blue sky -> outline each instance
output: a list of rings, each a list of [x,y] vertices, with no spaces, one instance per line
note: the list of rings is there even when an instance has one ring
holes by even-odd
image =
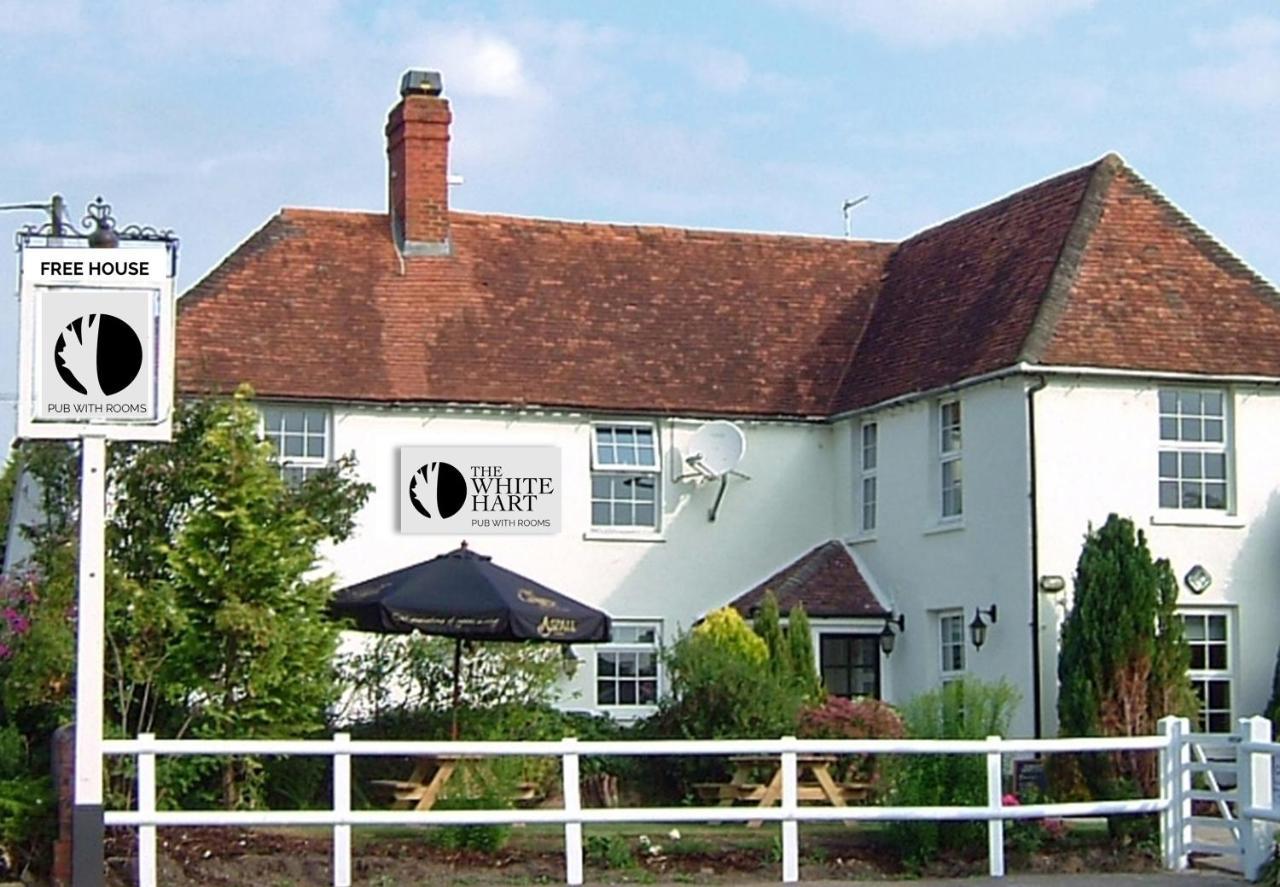
[[[115,205],[117,219],[174,228],[182,236],[181,286],[188,287],[283,204],[383,210],[385,204],[383,124],[404,68],[439,68],[454,108],[452,170],[466,179],[451,195],[459,208],[545,216],[840,235],[844,198],[870,194],[853,216],[854,236],[893,240],[1113,149],[1262,273],[1280,281],[1280,113],[1280,4],[1229,0],[777,0],[685,3],[342,3],[331,0],[156,0],[144,3],[0,0],[1,203],[42,199],[61,191],[77,214],[99,192]],[[0,446],[11,434],[17,339],[16,299],[0,303]],[[10,232],[35,215],[2,214],[0,230]],[[14,281],[13,255],[0,252],[0,279]]]

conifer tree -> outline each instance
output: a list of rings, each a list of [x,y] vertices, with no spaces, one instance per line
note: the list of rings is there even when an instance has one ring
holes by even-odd
[[[767,663],[771,673],[777,675],[790,674],[790,660],[785,637],[781,626],[779,605],[776,597],[771,590],[766,590],[763,600],[753,622],[754,631],[764,641],[768,654]]]
[[[803,605],[798,604],[789,610],[787,634],[789,664],[796,683],[804,698],[811,703],[820,701],[823,695],[823,688],[818,676],[810,623]]]
[[[1139,735],[1154,733],[1158,719],[1169,714],[1186,714],[1192,699],[1186,671],[1190,653],[1176,612],[1177,582],[1167,560],[1153,560],[1144,535],[1130,520],[1111,514],[1101,529],[1088,533],[1076,569],[1073,607],[1064,622],[1058,671],[1060,684],[1058,707],[1061,734],[1068,736]],[[1153,792],[1155,775],[1153,756],[1138,752],[1091,758],[1084,767],[1084,778],[1095,797],[1105,797],[1117,790],[1119,781]]]

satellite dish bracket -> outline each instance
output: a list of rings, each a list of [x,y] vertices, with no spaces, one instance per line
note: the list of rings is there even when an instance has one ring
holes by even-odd
[[[709,522],[715,522],[720,507],[727,490],[729,476],[732,475],[745,480],[751,480],[750,476],[736,470],[732,470],[720,476],[720,486],[715,500],[711,508],[708,513],[708,518]]]

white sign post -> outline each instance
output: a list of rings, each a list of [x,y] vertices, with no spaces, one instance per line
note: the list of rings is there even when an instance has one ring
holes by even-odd
[[[20,257],[20,336],[18,437],[30,439],[79,439],[81,443],[81,485],[77,641],[72,875],[74,887],[99,887],[104,883],[102,754],[105,626],[104,574],[105,546],[106,440],[170,440],[172,416],[176,241],[109,249],[23,246]]]

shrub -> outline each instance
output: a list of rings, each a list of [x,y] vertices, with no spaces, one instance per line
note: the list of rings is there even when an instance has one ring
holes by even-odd
[[[1073,605],[1064,623],[1058,673],[1061,687],[1058,703],[1061,734],[1068,736],[1128,736],[1154,733],[1160,716],[1193,713],[1197,706],[1187,678],[1190,653],[1176,609],[1178,583],[1167,560],[1153,560],[1144,535],[1130,520],[1111,514],[1100,530],[1088,532],[1077,564]],[[1155,752],[1129,752],[1082,755],[1077,759],[1084,783],[1095,799],[1155,794],[1158,789]],[[1147,831],[1154,829],[1154,819],[1110,818],[1113,836],[1134,826]]]
[[[632,867],[635,863],[635,857],[631,845],[625,837],[616,834],[588,835],[584,842],[584,852],[588,864],[604,869],[624,869]]]
[[[746,623],[735,609],[727,606],[710,612],[702,622],[698,624],[690,634],[727,653],[757,665],[764,664],[768,658],[769,652],[767,645]]]
[[[797,605],[790,610],[788,618],[787,643],[787,652],[790,663],[790,669],[803,697],[811,703],[821,702],[826,693],[818,674],[811,628],[807,614],[802,605]]]
[[[670,693],[660,701],[658,712],[638,727],[641,734],[652,737],[702,739],[776,737],[794,732],[803,699],[790,675],[775,674],[765,667],[766,646],[735,611],[727,608],[717,611],[692,632],[679,636],[665,657],[671,681]],[[644,764],[650,784],[675,797],[687,796],[693,782],[718,780],[724,777],[724,760],[648,759]]]
[[[428,842],[434,846],[447,851],[469,850],[478,852],[491,853],[501,850],[510,839],[511,825],[449,825],[441,827],[429,833]],[[447,810],[477,810],[504,809],[510,806],[509,801],[492,791],[486,791],[471,797],[447,797],[439,799],[432,809]]]
[[[761,605],[752,626],[755,633],[764,643],[766,650],[766,659],[770,672],[777,675],[791,672],[791,664],[784,634],[781,625],[778,601],[772,591],[766,591]]]
[[[796,734],[803,738],[862,739],[902,738],[905,734],[902,718],[892,706],[879,700],[864,697],[852,699],[830,696],[820,705],[808,707],[801,712]],[[878,789],[881,775],[877,759],[872,755],[841,756],[837,763],[837,772],[839,780],[865,782]]]
[[[15,874],[31,869],[43,869],[47,863],[47,852],[56,831],[56,806],[54,801],[52,781],[49,777],[32,775],[30,756],[25,739],[13,725],[0,726],[0,857],[10,860]]]
[[[906,731],[911,738],[932,739],[978,739],[1006,733],[1020,696],[1006,680],[991,684],[967,677],[913,698],[902,708]],[[892,803],[902,806],[981,806],[986,804],[986,767],[983,755],[907,755],[895,762],[892,771]],[[940,850],[955,851],[982,845],[986,826],[981,822],[894,822],[889,831],[906,861],[920,865],[936,857]]]

